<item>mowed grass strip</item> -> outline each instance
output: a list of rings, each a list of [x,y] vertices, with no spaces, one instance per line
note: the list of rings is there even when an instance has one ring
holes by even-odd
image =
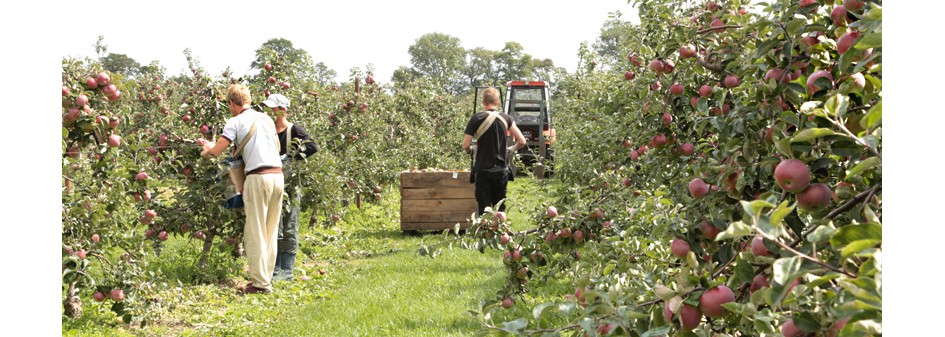
[[[295,336],[470,336],[480,329],[480,324],[467,311],[478,307],[480,300],[494,297],[496,291],[502,287],[505,275],[500,254],[495,251],[488,251],[484,254],[474,251],[457,249],[450,253],[441,255],[435,259],[420,256],[414,251],[405,251],[354,262],[349,265],[351,276],[334,295],[301,308],[297,314],[276,326],[270,327],[267,335]]]

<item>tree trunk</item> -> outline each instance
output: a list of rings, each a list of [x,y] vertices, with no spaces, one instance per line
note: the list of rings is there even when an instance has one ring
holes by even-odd
[[[210,252],[212,248],[212,244],[215,234],[209,231],[206,235],[204,242],[204,246],[197,266],[201,269],[205,269],[207,264],[207,260]]]
[[[362,203],[362,197],[360,193],[356,195],[356,204],[358,209],[361,209]]]
[[[81,299],[77,296],[76,281],[69,284],[66,298],[63,303],[64,307],[65,315],[71,318],[79,318],[82,314],[82,306]]]
[[[317,223],[318,218],[317,217],[317,207],[313,207],[312,210],[312,214],[310,218],[310,228],[314,228]]]

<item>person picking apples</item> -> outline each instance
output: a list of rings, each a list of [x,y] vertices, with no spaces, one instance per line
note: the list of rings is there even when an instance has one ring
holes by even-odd
[[[244,169],[246,176],[242,192],[245,205],[245,219],[243,240],[249,267],[251,282],[242,288],[243,293],[270,293],[273,289],[271,282],[276,260],[277,244],[277,232],[280,220],[284,188],[284,179],[279,151],[279,143],[274,122],[264,114],[251,108],[251,96],[248,88],[242,85],[234,84],[227,89],[228,108],[233,117],[227,120],[220,138],[215,143],[203,142],[201,156],[207,160],[218,156],[233,143],[244,144],[240,154],[245,164]]]
[[[273,280],[292,280],[295,260],[298,248],[298,230],[301,199],[301,187],[299,183],[294,181],[296,177],[291,170],[291,161],[296,160],[304,160],[319,151],[312,138],[302,126],[288,121],[288,109],[290,102],[286,96],[279,94],[271,94],[262,104],[269,108],[275,119],[275,125],[280,145],[280,154],[283,159],[284,174],[287,178],[286,186],[287,198],[279,228],[276,261]]]

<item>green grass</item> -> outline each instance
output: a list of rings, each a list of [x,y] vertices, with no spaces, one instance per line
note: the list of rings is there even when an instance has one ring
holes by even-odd
[[[444,241],[440,233],[411,236],[401,234],[399,223],[399,196],[393,186],[380,204],[365,203],[361,210],[353,206],[347,208],[341,222],[330,228],[301,226],[301,247],[296,266],[296,276],[307,275],[311,280],[275,283],[275,293],[268,295],[239,296],[235,286],[245,283],[246,271],[217,283],[195,285],[185,282],[179,286],[176,279],[192,277],[197,271],[187,265],[199,248],[194,242],[169,240],[162,254],[163,261],[154,264],[158,274],[167,277],[168,290],[161,293],[160,310],[154,323],[143,328],[123,324],[110,312],[105,304],[85,301],[85,317],[75,320],[63,318],[63,336],[440,336],[471,336],[481,329],[478,320],[466,312],[480,309],[480,301],[495,299],[507,276],[501,261],[501,251],[487,250],[483,255],[477,251],[444,248],[444,252],[435,259],[418,255],[417,248],[422,245]],[[529,217],[547,201],[547,188],[524,176],[509,185],[509,219],[517,230],[529,227]],[[236,262],[245,269],[245,259]]]

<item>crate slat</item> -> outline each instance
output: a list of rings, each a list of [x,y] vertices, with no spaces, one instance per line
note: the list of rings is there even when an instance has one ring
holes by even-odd
[[[436,199],[475,199],[475,188],[469,183],[470,187],[458,188],[420,188],[402,189],[401,194],[402,200],[413,200]]]

